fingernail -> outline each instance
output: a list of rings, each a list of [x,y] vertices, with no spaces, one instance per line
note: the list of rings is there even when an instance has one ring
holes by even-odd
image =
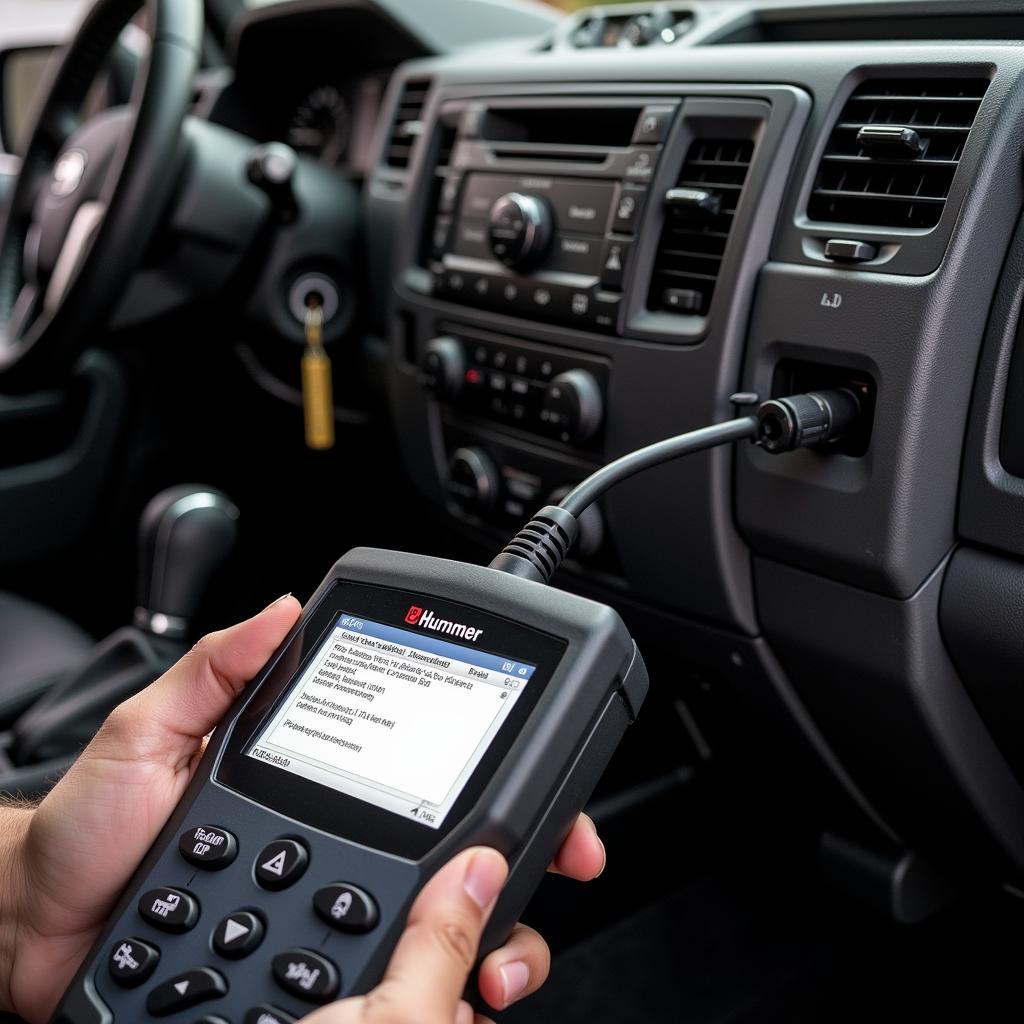
[[[503,1007],[507,1007],[521,996],[529,982],[529,968],[523,961],[514,961],[501,967],[500,971],[503,987]]]
[[[287,592],[270,603],[263,611],[268,611],[287,599],[292,596],[292,592]]]
[[[604,843],[599,833],[595,822],[588,816],[586,819],[588,822],[595,838],[600,846],[602,853],[602,861],[601,866],[595,878],[600,877],[604,872],[607,866],[607,851]]]
[[[461,1001],[457,1008],[455,1019],[455,1024],[473,1024],[474,1018],[474,1014],[472,1006],[465,1001]]]
[[[500,854],[492,850],[480,850],[471,858],[466,870],[463,883],[465,891],[480,908],[487,908],[495,901],[505,881],[507,873],[507,866]]]

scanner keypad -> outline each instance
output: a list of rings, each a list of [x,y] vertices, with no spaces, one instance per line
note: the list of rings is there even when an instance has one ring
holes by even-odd
[[[298,947],[275,953],[268,969],[282,991],[305,1002],[320,1004],[336,998],[343,982],[339,968],[329,957],[310,949]],[[379,916],[375,900],[365,890],[351,883],[341,882],[321,887],[310,895],[310,909],[334,930],[352,934],[366,934],[376,926]],[[146,998],[148,1013],[157,1017],[178,1013],[228,993],[228,979],[217,969],[199,966],[159,983]],[[310,860],[308,848],[296,839],[277,839],[265,845],[252,862],[253,879],[259,886],[272,892],[295,885],[306,871]],[[199,901],[186,889],[168,886],[147,891],[139,900],[138,913],[146,922],[164,931],[181,934],[194,928],[202,915]],[[251,910],[241,909],[223,918],[212,930],[210,948],[223,959],[238,960],[249,956],[260,947],[268,930],[263,916]],[[141,984],[153,973],[161,956],[159,950],[137,939],[125,939],[111,953],[110,973],[125,988]],[[210,871],[209,851],[196,846],[221,847],[220,861],[234,862],[240,847],[235,836],[224,828],[206,825],[191,828],[182,835],[178,848],[181,857],[194,866]],[[267,1003],[252,1009],[245,1016],[246,1024],[283,1024],[296,1019]]]
[[[165,1018],[187,1024],[293,1024],[306,1013],[301,1007],[326,1003],[353,992],[377,946],[370,934],[383,930],[382,910],[366,882],[387,888],[389,915],[394,914],[396,893],[415,881],[415,870],[398,859],[385,875],[359,846],[322,844],[316,835],[271,835],[244,827],[244,814],[230,830],[216,823],[217,808],[207,808],[208,818],[199,813],[194,820],[206,823],[177,831],[178,841],[169,846],[114,928],[92,987],[84,989],[81,1010],[94,1007],[118,1024],[140,1024]],[[219,859],[227,862],[223,868],[211,868],[209,852],[197,843],[226,851]],[[79,1024],[79,1010],[63,1024]]]

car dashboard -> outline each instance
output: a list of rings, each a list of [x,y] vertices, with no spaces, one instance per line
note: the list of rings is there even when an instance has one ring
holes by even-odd
[[[855,388],[870,412],[864,429],[843,447],[773,458],[754,446],[722,449],[666,465],[617,488],[592,514],[571,570],[574,584],[647,614],[708,671],[752,699],[770,728],[765,702],[784,705],[792,732],[779,732],[779,744],[803,747],[843,792],[822,812],[838,833],[864,832],[901,850],[883,888],[898,888],[906,856],[993,868],[1006,881],[1024,868],[1024,766],[1012,734],[1021,723],[1006,593],[1022,587],[1021,479],[1007,468],[1016,400],[1007,376],[1021,295],[1011,270],[1021,246],[1021,17],[1009,4],[689,4],[587,10],[563,21],[540,45],[494,54],[465,52],[406,63],[391,81],[366,201],[376,300],[389,309],[392,413],[407,472],[418,489],[460,529],[497,537],[602,464],[642,445],[735,415],[734,392],[771,397],[822,386]],[[847,845],[824,844],[843,872],[860,873]],[[923,915],[928,896],[906,898],[906,916]]]
[[[850,388],[866,413],[857,432],[837,445],[775,457],[745,442],[661,465],[614,488],[582,519],[580,540],[555,583],[612,604],[628,622],[651,665],[652,697],[680,719],[694,751],[728,744],[734,721],[720,706],[741,711],[756,749],[741,751],[748,776],[779,778],[770,800],[813,823],[826,872],[902,922],[920,921],[944,905],[961,881],[1024,891],[1024,645],[1024,352],[1018,344],[1024,258],[1024,16],[1015,0],[699,0],[590,7],[564,17],[520,0],[295,0],[246,8],[198,81],[193,118],[260,143],[285,142],[324,179],[344,181],[353,209],[335,211],[354,248],[283,269],[280,293],[254,286],[244,308],[272,309],[276,335],[254,339],[241,371],[294,406],[302,324],[287,308],[303,280],[347,309],[324,332],[336,364],[349,371],[372,343],[387,425],[339,409],[335,418],[387,436],[396,466],[368,466],[370,485],[401,480],[409,541],[423,550],[486,562],[538,507],[558,500],[597,468],[644,445],[738,415],[752,402],[820,388]],[[356,405],[366,370],[335,391]],[[343,470],[351,454],[342,440],[330,458]]]

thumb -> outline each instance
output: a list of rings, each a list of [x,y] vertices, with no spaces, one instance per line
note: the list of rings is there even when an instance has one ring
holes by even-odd
[[[199,741],[216,727],[246,683],[263,667],[297,619],[300,609],[299,601],[287,594],[253,617],[226,629],[206,635],[158,680],[123,703],[114,714],[134,733],[133,752],[136,756],[157,755],[164,750],[177,749],[181,740]],[[123,730],[109,730],[123,742]],[[101,743],[108,730],[104,729],[97,738]]]
[[[415,1008],[415,1019],[426,1021],[453,1021],[476,958],[482,932],[508,874],[506,860],[494,849],[479,847],[465,851],[450,862],[429,881],[412,906],[405,931],[396,948],[386,974],[379,987],[366,997],[365,1020],[410,1020],[410,1008]]]
[[[139,720],[151,723],[159,729],[194,738],[205,736],[219,723],[240,691],[263,666],[280,644],[299,615],[300,603],[290,595],[285,595],[255,616],[226,629],[206,635],[180,660],[152,685],[132,698]]]

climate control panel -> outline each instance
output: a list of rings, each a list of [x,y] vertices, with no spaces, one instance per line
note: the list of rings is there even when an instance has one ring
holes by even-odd
[[[453,409],[585,451],[600,442],[604,421],[609,369],[608,362],[597,357],[525,345],[492,336],[455,330],[427,341],[420,358],[421,382],[444,404]]]

